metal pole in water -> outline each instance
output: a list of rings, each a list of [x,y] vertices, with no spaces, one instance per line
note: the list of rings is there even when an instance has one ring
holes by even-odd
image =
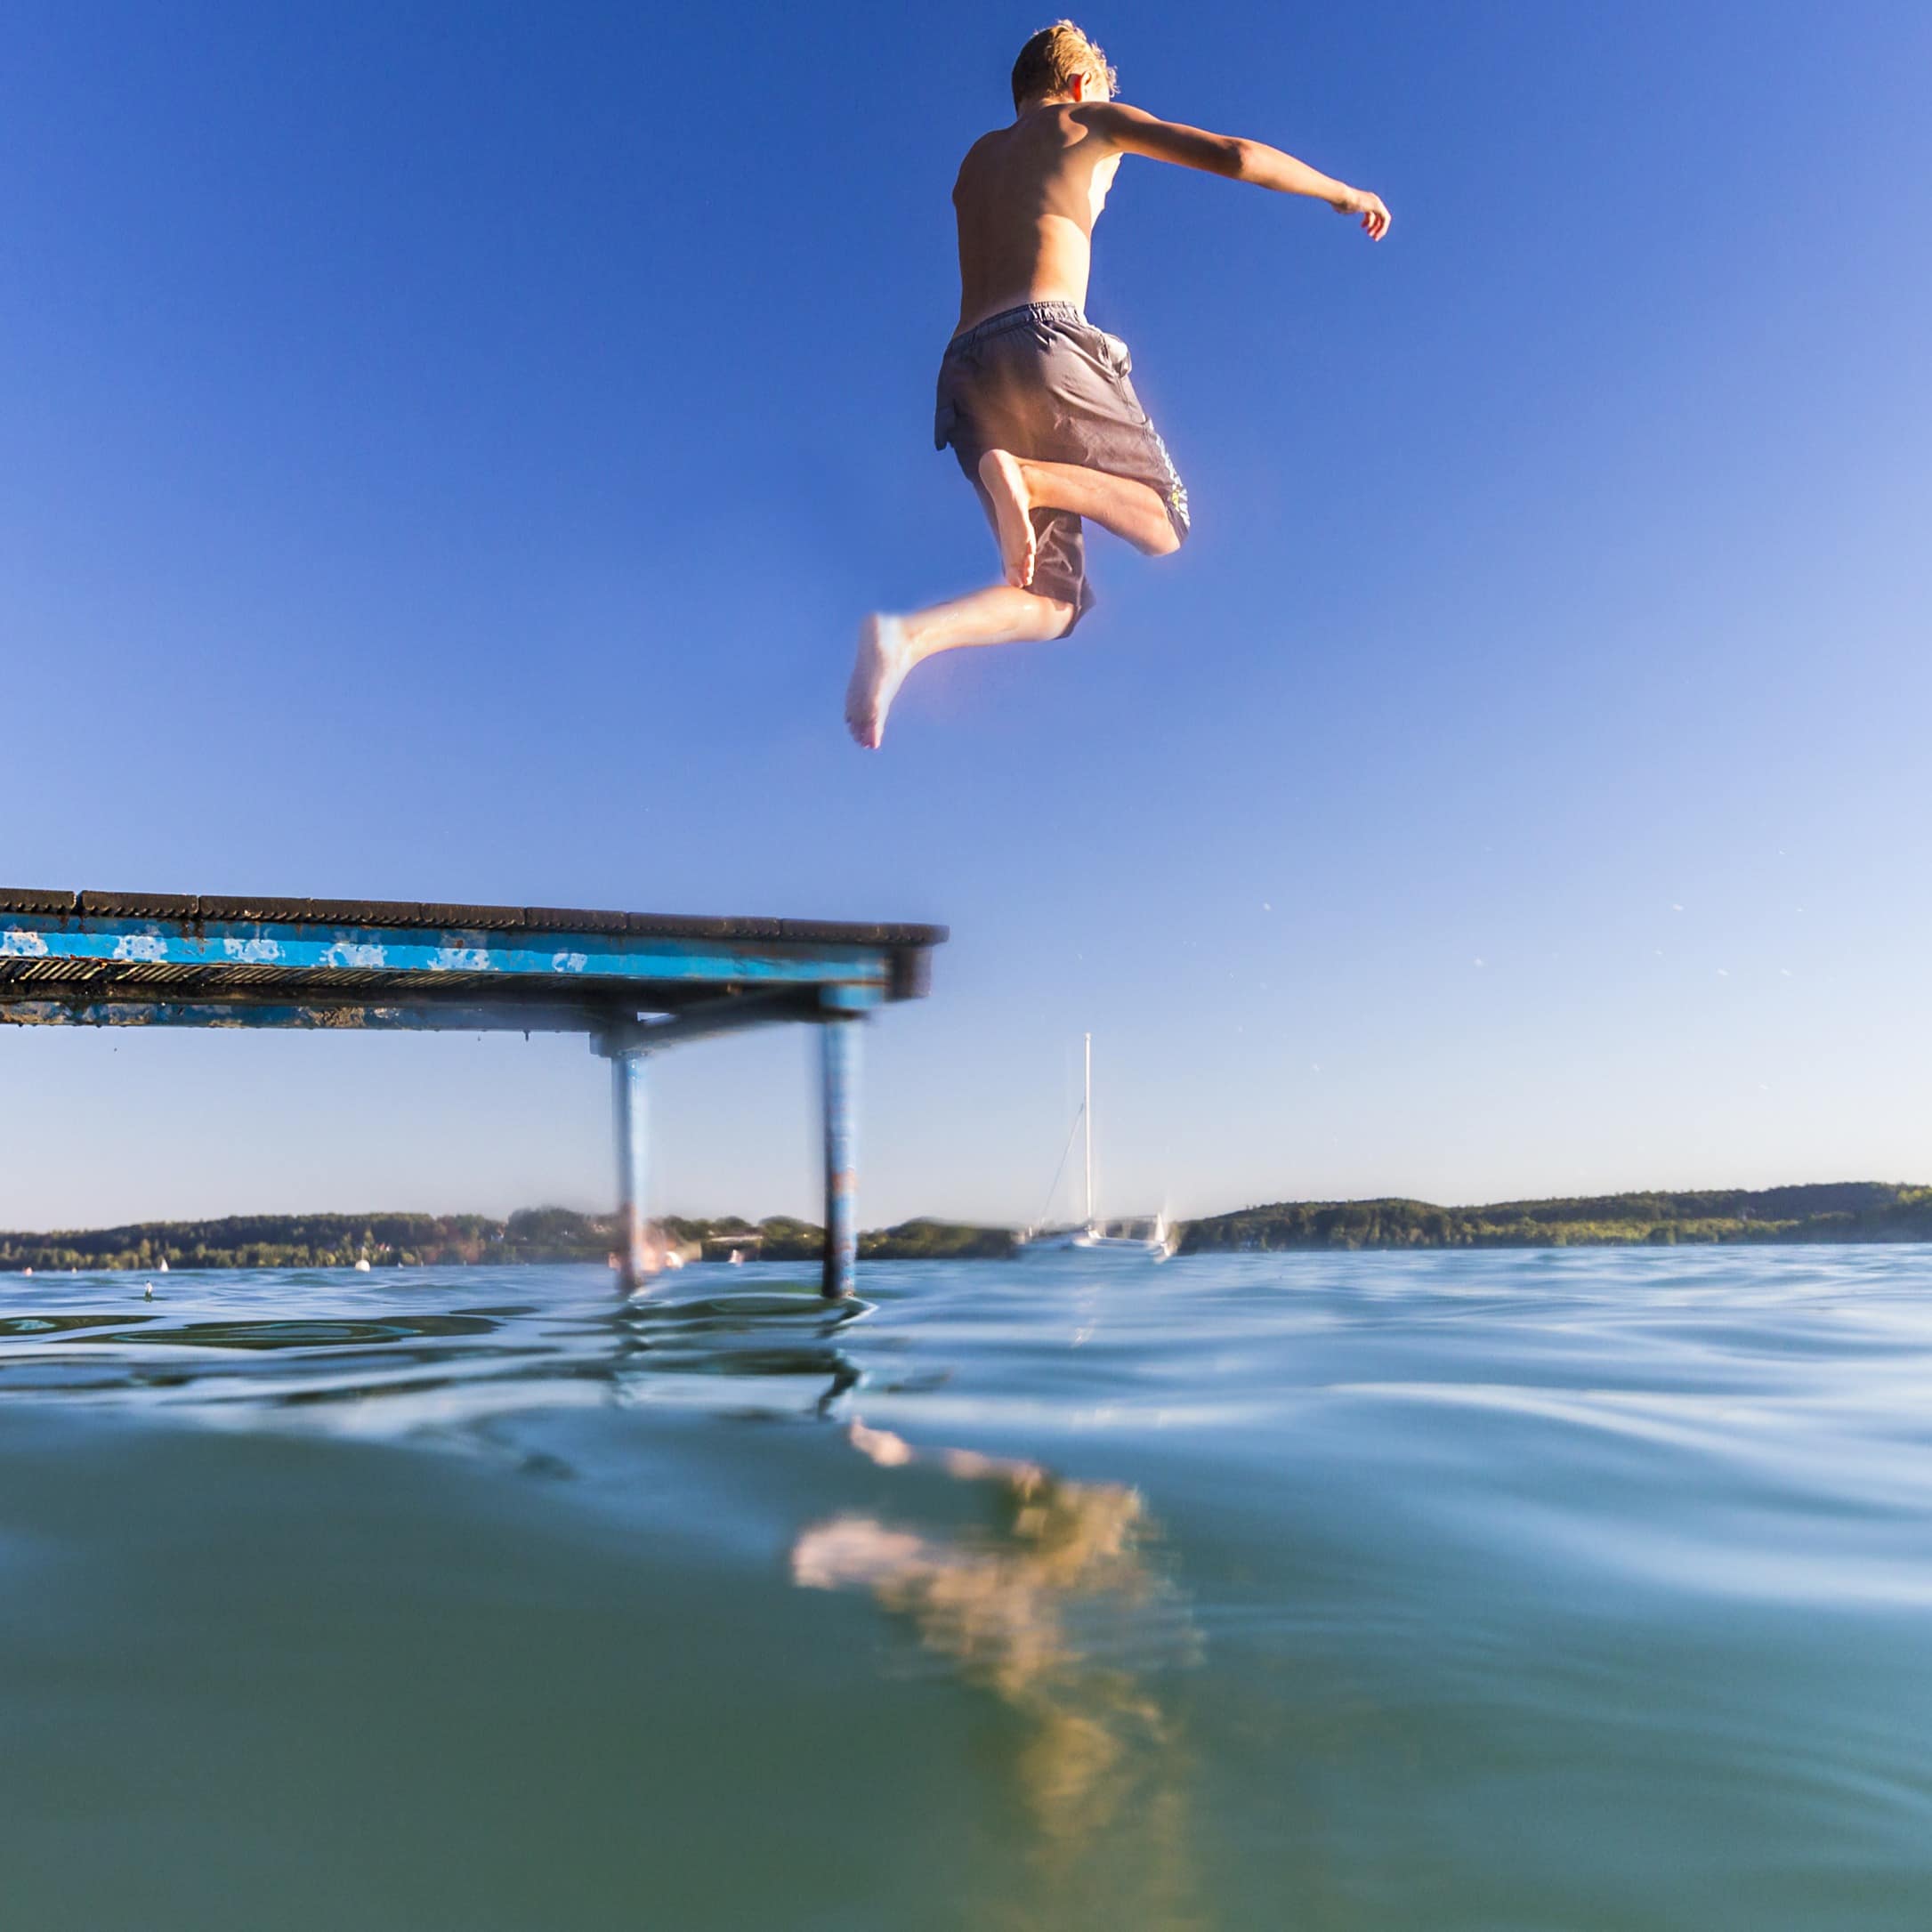
[[[827,1018],[820,1024],[823,1091],[825,1236],[821,1292],[826,1298],[841,1298],[853,1293],[856,1259],[857,1110],[861,1023],[855,1015]]]
[[[654,1271],[654,1258],[647,1240],[646,1212],[648,1159],[648,1089],[645,1052],[618,1051],[610,1055],[619,1200],[618,1247],[621,1282],[626,1292],[643,1284]]]

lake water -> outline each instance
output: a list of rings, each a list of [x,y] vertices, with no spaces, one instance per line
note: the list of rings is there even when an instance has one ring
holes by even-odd
[[[159,1275],[0,1278],[0,1922],[23,1928],[947,1928],[1912,1929],[1932,1925],[1932,1250],[1892,1248],[1322,1255],[867,1267],[861,1307],[829,1317],[800,1269],[692,1267],[626,1308],[601,1269]]]

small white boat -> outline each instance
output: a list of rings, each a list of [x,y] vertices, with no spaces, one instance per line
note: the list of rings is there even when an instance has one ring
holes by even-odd
[[[1143,1234],[1112,1234],[1103,1232],[1098,1223],[1067,1230],[1023,1230],[1016,1244],[1017,1252],[1028,1254],[1076,1250],[1160,1261],[1169,1258],[1173,1251],[1173,1237],[1164,1216],[1157,1215],[1144,1219],[1149,1233]]]
[[[1159,1262],[1171,1257],[1175,1240],[1163,1214],[1129,1218],[1128,1224],[1146,1226],[1146,1233],[1111,1233],[1095,1212],[1094,1201],[1092,1100],[1092,1035],[1086,1034],[1084,1096],[1078,1124],[1084,1128],[1085,1213],[1081,1225],[1071,1228],[1047,1230],[1037,1226],[1021,1230],[1015,1249],[1019,1255],[1073,1251]]]
[[[1084,1250],[1122,1253],[1160,1262],[1171,1257],[1175,1240],[1163,1213],[1144,1218],[1147,1231],[1144,1234],[1111,1234],[1091,1228],[1084,1231],[1072,1245]]]

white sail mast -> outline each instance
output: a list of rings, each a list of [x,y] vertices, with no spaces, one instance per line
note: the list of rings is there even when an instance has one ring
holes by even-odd
[[[1085,1034],[1085,1094],[1083,1108],[1085,1128],[1085,1225],[1091,1228],[1094,1222],[1093,1136],[1091,1067],[1092,1067],[1091,1032]]]

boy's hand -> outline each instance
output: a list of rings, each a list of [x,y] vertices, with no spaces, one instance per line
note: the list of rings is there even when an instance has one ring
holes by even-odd
[[[1370,191],[1351,188],[1330,204],[1339,213],[1362,214],[1362,229],[1374,240],[1380,240],[1387,232],[1391,219],[1389,212],[1378,196]]]

